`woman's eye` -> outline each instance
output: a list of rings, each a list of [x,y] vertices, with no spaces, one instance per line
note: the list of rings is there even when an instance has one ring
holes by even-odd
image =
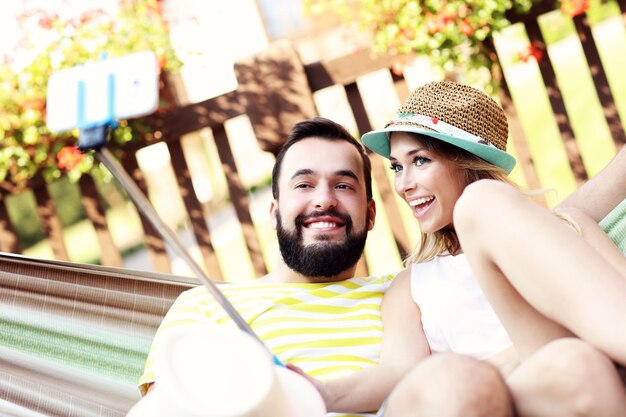
[[[399,164],[394,164],[396,163],[392,164],[391,163],[390,169],[394,172],[396,173],[402,171],[402,166]]]
[[[413,161],[413,163],[417,166],[421,166],[428,162],[430,160],[427,158],[417,156]]]

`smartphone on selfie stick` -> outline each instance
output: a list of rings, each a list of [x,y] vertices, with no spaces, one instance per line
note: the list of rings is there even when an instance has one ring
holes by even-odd
[[[187,251],[177,236],[160,218],[146,197],[105,146],[112,130],[116,128],[118,119],[128,119],[148,115],[158,108],[158,88],[159,76],[156,56],[149,50],[119,57],[91,62],[54,73],[49,78],[47,90],[47,127],[52,132],[59,132],[80,129],[78,147],[81,152],[94,151],[96,157],[111,173],[125,190],[138,209],[171,247],[189,266],[203,284],[242,331],[249,334],[260,343],[265,346],[255,333]],[[276,364],[282,365],[275,355],[270,352]]]

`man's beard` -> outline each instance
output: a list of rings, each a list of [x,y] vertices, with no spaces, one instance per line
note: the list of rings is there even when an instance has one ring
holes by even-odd
[[[277,233],[279,246],[284,262],[293,270],[307,277],[333,277],[355,265],[363,252],[368,232],[366,228],[360,233],[352,234],[352,219],[347,215],[338,213],[334,211],[328,211],[323,213],[317,213],[297,216],[294,222],[295,232],[288,231],[283,226],[280,213],[277,213]],[[340,218],[345,223],[346,237],[345,242],[321,242],[304,245],[302,235],[303,222],[311,218],[329,215]],[[369,213],[366,214],[366,221],[368,223]]]

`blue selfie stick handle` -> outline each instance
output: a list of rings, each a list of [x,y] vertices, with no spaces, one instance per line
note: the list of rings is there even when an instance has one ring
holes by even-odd
[[[273,355],[273,360],[274,364],[282,367],[286,367],[278,358],[276,355]]]

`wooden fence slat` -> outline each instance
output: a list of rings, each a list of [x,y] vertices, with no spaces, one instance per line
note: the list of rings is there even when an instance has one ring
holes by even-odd
[[[571,169],[577,184],[580,185],[588,179],[588,176],[583,163],[575,138],[567,112],[557,80],[555,72],[547,52],[546,44],[541,33],[537,20],[527,20],[525,24],[529,39],[542,54],[542,58],[538,60],[539,69],[547,91],[549,100],[558,126]]]
[[[509,128],[509,136],[517,154],[517,163],[521,168],[527,187],[532,190],[537,190],[542,188],[539,180],[530,148],[514,104],[504,71],[502,69],[502,64],[499,59],[493,38],[491,36],[485,40],[485,46],[490,50],[497,61],[497,70],[492,72],[495,81],[499,84],[498,97],[501,105],[507,117]],[[548,206],[544,194],[541,194],[535,197],[536,201],[544,206]]]
[[[394,192],[391,188],[387,175],[387,171],[381,158],[376,156],[371,158],[372,168],[372,176],[378,187],[381,198],[400,256],[403,258],[408,255],[410,246],[407,234],[401,219],[401,215],[395,199]],[[367,115],[363,101],[356,82],[345,85],[348,101],[353,112],[360,134],[372,130],[371,124]]]
[[[608,81],[593,35],[588,18],[586,14],[577,15],[573,20],[576,28],[588,63],[593,81],[608,125],[614,142],[618,149],[626,143],[626,135]]]
[[[41,186],[34,188],[33,191],[37,205],[37,212],[40,218],[43,230],[48,239],[54,255],[55,259],[60,260],[68,261],[69,257],[63,239],[62,227],[60,219],[56,211],[54,202],[48,190],[47,186],[44,182]]]
[[[254,132],[261,149],[277,155],[293,127],[297,122],[314,117],[317,113],[312,94],[308,84],[304,68],[293,46],[287,41],[273,42],[266,50],[251,57],[240,60],[234,66],[240,98],[244,104]]]
[[[327,61],[308,64],[304,66],[311,91],[315,92],[334,85],[347,85],[355,82],[359,77],[378,70],[387,69],[391,66],[391,57],[387,56],[373,55],[370,50],[364,48],[355,53],[351,54]]]
[[[402,103],[409,97],[410,91],[406,79],[402,76],[396,75],[391,69],[389,70],[396,94],[400,102]]]
[[[106,221],[105,211],[98,194],[96,185],[93,179],[90,175],[86,174],[81,176],[79,183],[81,194],[81,201],[87,217],[93,225],[95,230],[100,249],[100,259],[103,265],[110,266],[119,267],[123,266],[123,261],[119,250],[115,245]]]
[[[207,127],[211,128],[220,126],[228,120],[245,114],[245,108],[240,99],[238,91],[232,91],[222,95],[200,102],[183,106],[167,111],[146,117],[146,122],[155,130],[161,132],[163,138],[162,141],[168,142],[189,133],[195,132]],[[136,146],[132,144],[125,145],[125,150],[133,151],[145,145]]]
[[[18,236],[11,222],[6,205],[6,194],[4,192],[0,192],[0,251],[12,253],[21,253],[21,247]]]
[[[500,88],[498,92],[500,102],[507,116],[509,124],[509,133],[518,158],[518,163],[520,166],[528,188],[537,190],[542,188],[536,171],[532,155],[525,135],[511,97],[509,88],[504,74],[501,75]],[[545,206],[547,205],[544,194],[536,196],[536,200]]]
[[[168,255],[165,248],[165,244],[163,239],[158,232],[144,216],[138,211],[144,232],[144,242],[153,266],[157,272],[171,273],[171,266]],[[147,196],[147,188],[144,177],[139,168],[135,154],[125,154],[121,161],[122,165],[127,173],[128,173],[142,192]]]
[[[201,252],[208,276],[215,280],[223,281],[223,276],[213,247],[209,230],[202,206],[196,195],[192,182],[190,170],[184,155],[180,139],[167,143],[173,167],[181,195],[191,222],[193,232]]]
[[[250,209],[248,196],[242,184],[226,131],[224,126],[219,126],[212,129],[214,138],[218,152],[227,181],[230,196],[243,231],[244,239],[248,249],[253,268],[258,277],[267,274],[267,269],[262,254],[260,243],[253,224]]]

